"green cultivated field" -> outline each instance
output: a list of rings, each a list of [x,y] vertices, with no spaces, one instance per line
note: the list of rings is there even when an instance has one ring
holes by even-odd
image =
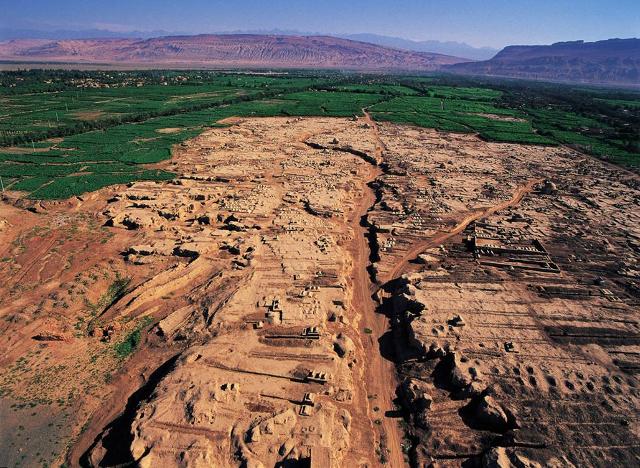
[[[489,140],[509,142],[539,144],[553,144],[553,141],[535,134],[531,124],[524,113],[508,109],[496,107],[495,102],[498,96],[483,92],[469,100],[466,96],[473,95],[473,90],[464,88],[459,90],[451,89],[440,95],[448,98],[426,97],[418,96],[400,97],[381,103],[371,107],[371,113],[375,119],[406,123],[426,127],[432,127],[443,131],[464,132],[474,132]]]
[[[444,131],[474,133],[489,141],[548,145],[567,144],[599,157],[634,168],[640,167],[640,93],[515,82],[475,82],[469,79],[444,76],[420,77],[367,76],[332,73],[294,73],[273,75],[169,71],[113,72],[30,71],[0,73],[0,171],[5,187],[26,192],[29,197],[39,199],[67,198],[107,186],[139,180],[164,180],[174,177],[171,173],[150,169],[145,165],[170,159],[172,146],[197,135],[203,130],[230,116],[317,116],[348,117],[361,114],[365,107],[376,120],[429,127]]]

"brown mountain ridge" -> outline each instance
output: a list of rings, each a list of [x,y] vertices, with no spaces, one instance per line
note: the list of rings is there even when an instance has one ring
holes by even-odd
[[[551,45],[523,46],[510,46],[505,48],[490,60],[470,63],[463,63],[446,66],[447,71],[458,73],[560,81],[640,85],[640,39],[633,38],[629,39],[612,39],[594,42],[577,41],[556,43]]]
[[[261,67],[387,70],[405,70],[428,71],[439,69],[443,65],[465,62],[467,59],[438,54],[395,49],[362,42],[326,36],[299,36],[239,34],[228,35],[171,36],[145,39],[16,40],[0,42],[0,60],[92,63],[175,65],[187,65],[213,67]]]

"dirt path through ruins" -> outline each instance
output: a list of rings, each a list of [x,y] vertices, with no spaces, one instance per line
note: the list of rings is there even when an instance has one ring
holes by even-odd
[[[449,231],[439,233],[418,244],[407,252],[396,266],[382,282],[383,284],[399,277],[407,268],[411,261],[415,259],[418,255],[427,249],[440,245],[452,237],[460,233],[471,223],[491,215],[498,211],[518,205],[526,194],[532,191],[534,186],[542,181],[542,179],[533,179],[523,186],[518,188],[510,199],[498,204],[487,208],[475,210],[458,222],[454,228]]]
[[[380,421],[380,450],[386,450],[385,458],[388,466],[396,467],[405,466],[401,443],[402,439],[396,418],[386,416],[387,411],[392,414],[395,410],[393,399],[398,384],[395,371],[395,363],[384,358],[380,348],[379,339],[389,331],[389,323],[384,315],[377,313],[378,304],[372,298],[375,287],[371,282],[368,272],[370,249],[367,238],[367,228],[361,225],[361,219],[376,202],[375,192],[367,186],[364,196],[350,222],[355,234],[351,249],[354,264],[353,273],[353,307],[360,310],[361,317],[361,340],[365,354],[363,363],[366,392],[369,399],[369,414],[372,421]],[[384,145],[379,136],[377,125],[363,108],[365,122],[369,125],[376,141],[375,158],[379,165],[382,160]],[[367,182],[371,182],[383,172],[378,167],[373,165]],[[363,330],[371,330],[371,333],[364,334]]]

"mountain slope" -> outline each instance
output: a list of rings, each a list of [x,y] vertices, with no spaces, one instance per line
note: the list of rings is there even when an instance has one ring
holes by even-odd
[[[593,42],[563,42],[545,46],[510,46],[505,48],[492,59],[487,61],[459,64],[446,67],[448,71],[459,73],[567,81],[597,83],[640,84],[640,39],[615,39]]]
[[[422,41],[415,41],[398,37],[386,36],[374,34],[362,33],[357,34],[342,35],[338,36],[347,39],[361,41],[384,46],[421,52],[429,52],[462,57],[473,60],[486,60],[494,57],[499,50],[487,47],[477,48],[464,43],[451,41],[444,42],[434,40]]]
[[[464,62],[464,59],[438,54],[399,50],[361,42],[326,36],[244,35],[200,35],[196,36],[173,36],[144,39],[124,39],[120,38],[68,40],[16,40],[0,42],[0,60],[69,62],[80,63],[102,62],[107,63],[148,64],[182,64],[229,67],[236,66],[263,67],[277,67],[416,70],[425,71],[438,69],[442,65]]]

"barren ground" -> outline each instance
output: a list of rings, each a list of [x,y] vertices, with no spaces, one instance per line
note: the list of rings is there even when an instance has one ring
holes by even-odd
[[[638,178],[567,149],[488,143],[471,136],[386,124],[377,126],[366,114],[362,119],[296,118],[232,119],[175,148],[173,158],[163,166],[180,176],[171,183],[142,182],[107,189],[64,202],[31,203],[10,193],[0,205],[0,284],[1,416],[6,435],[0,442],[0,466],[66,463],[73,465],[116,466],[136,462],[143,466],[292,466],[310,461],[311,466],[444,465],[532,462],[544,465],[633,465],[638,463],[638,301],[640,196]]]

